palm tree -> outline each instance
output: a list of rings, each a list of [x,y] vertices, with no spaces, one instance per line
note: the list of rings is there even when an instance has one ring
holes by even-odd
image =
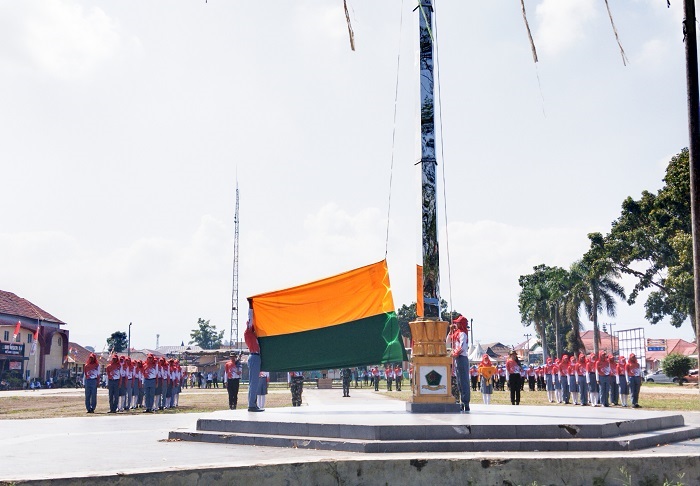
[[[572,265],[572,273],[575,273],[577,282],[574,294],[584,308],[589,318],[593,322],[594,334],[594,352],[598,355],[600,344],[600,332],[598,322],[598,313],[605,311],[610,318],[616,316],[616,296],[623,300],[625,299],[625,293],[623,287],[614,280],[620,278],[620,274],[608,260],[596,257],[590,250],[583,258]]]
[[[590,296],[583,284],[584,275],[582,267],[577,262],[572,265],[567,273],[566,284],[566,294],[562,311],[565,320],[571,327],[571,337],[569,344],[572,352],[586,352],[585,346],[581,338],[581,331],[583,327],[580,317],[580,309],[584,307],[586,302],[590,301]]]
[[[536,271],[532,274],[520,276],[519,283],[521,290],[519,297],[519,310],[521,317],[521,321],[525,326],[534,325],[536,334],[539,336],[542,343],[543,353],[543,359],[547,359],[547,343],[545,327],[550,317],[550,309],[549,302],[550,296],[548,287],[546,283],[546,274],[547,267],[542,264],[532,268]]]

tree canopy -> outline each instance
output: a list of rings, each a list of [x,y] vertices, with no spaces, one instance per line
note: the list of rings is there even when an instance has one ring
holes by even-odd
[[[126,350],[128,346],[128,340],[127,333],[120,331],[115,331],[107,340],[107,346],[110,351],[116,353],[120,353]]]
[[[582,350],[580,313],[582,309],[593,323],[594,337],[594,350],[597,354],[600,341],[598,315],[604,312],[609,316],[616,316],[617,300],[624,300],[632,306],[642,292],[649,290],[645,305],[645,318],[653,325],[668,317],[673,326],[680,327],[689,317],[695,334],[694,315],[693,264],[690,201],[689,150],[684,149],[669,162],[663,182],[664,186],[655,194],[644,190],[638,200],[628,197],[623,201],[620,216],[612,223],[610,233],[604,236],[601,232],[589,233],[590,249],[567,270],[543,264],[533,267],[534,273],[520,276],[519,281],[521,289],[518,302],[521,320],[524,326],[533,325],[545,352],[555,352],[559,357],[567,346],[569,353]],[[628,296],[619,282],[623,274],[634,276],[634,286]],[[566,335],[566,342],[562,344],[561,334]]]
[[[629,197],[623,202],[621,216],[612,223],[611,232],[603,238],[600,234],[594,234],[594,240],[619,270],[636,278],[636,283],[628,299],[630,305],[634,304],[641,291],[651,289],[645,304],[645,318],[654,324],[669,316],[672,326],[680,327],[687,318],[694,320],[693,265],[690,195],[689,155],[687,147],[670,160],[663,180],[665,184],[655,195],[645,190],[638,201]]]
[[[204,349],[218,349],[221,345],[223,339],[224,331],[216,332],[216,326],[210,324],[210,320],[203,320],[202,318],[198,318],[198,329],[193,329],[189,337],[193,338],[189,342],[189,344],[195,344]]]
[[[417,303],[414,302],[409,305],[402,305],[397,311],[397,316],[402,336],[407,338],[411,338],[411,332],[409,323],[417,319]],[[441,298],[440,305],[441,319],[447,322],[451,322],[462,314],[456,311],[448,311],[448,302]]]

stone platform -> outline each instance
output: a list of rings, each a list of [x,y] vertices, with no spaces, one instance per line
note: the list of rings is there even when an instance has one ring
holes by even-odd
[[[471,404],[471,413],[437,414],[415,414],[406,411],[404,402],[391,400],[375,401],[371,403],[355,400],[341,401],[319,406],[268,409],[263,413],[250,413],[246,410],[220,411],[198,420],[195,429],[170,431],[168,439],[175,440],[257,446],[265,446],[367,453],[552,451],[624,451],[637,450],[700,437],[700,426],[686,425],[681,414],[615,407],[585,407],[569,405],[551,406],[518,406]]]

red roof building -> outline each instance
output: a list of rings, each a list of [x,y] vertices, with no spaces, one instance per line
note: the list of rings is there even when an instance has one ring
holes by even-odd
[[[57,370],[62,369],[68,355],[69,341],[68,330],[60,329],[67,324],[29,301],[10,292],[0,290],[0,376],[10,372],[26,380],[37,378],[43,382],[54,376]]]

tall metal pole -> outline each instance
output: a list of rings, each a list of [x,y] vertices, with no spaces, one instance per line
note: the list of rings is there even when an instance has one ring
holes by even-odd
[[[419,19],[420,53],[419,57],[420,67],[421,127],[421,157],[420,162],[422,170],[422,240],[424,317],[428,319],[439,320],[440,316],[439,279],[439,252],[437,234],[436,167],[434,105],[433,50],[434,33],[432,26],[432,0],[420,0],[417,8]]]
[[[129,323],[128,332],[128,341],[127,356],[130,357],[131,342],[130,341],[131,332],[130,332],[132,324],[132,322]]]
[[[238,295],[239,291],[238,284],[239,271],[238,267],[239,261],[239,193],[238,184],[236,184],[236,198],[234,222],[234,244],[233,267],[233,282],[232,299],[231,318],[230,337],[229,344],[232,349],[234,345],[238,346],[239,340],[238,317]],[[234,332],[235,330],[235,341],[233,340]]]
[[[447,333],[448,322],[440,320],[439,257],[437,233],[436,169],[434,102],[433,59],[434,32],[432,20],[433,14],[432,0],[418,0],[417,12],[419,19],[419,62],[421,121],[420,128],[421,152],[422,192],[422,247],[423,267],[422,292],[424,312],[422,317],[410,323],[413,346],[411,362],[414,370],[411,399],[407,404],[407,411],[423,413],[460,412],[460,406],[469,411],[468,403],[457,404],[450,393],[453,361],[446,351],[445,337]],[[458,357],[459,362],[468,361]]]
[[[689,155],[692,239],[693,243],[694,307],[694,313],[696,345],[700,344],[700,192],[700,172],[696,164],[700,140],[700,105],[698,91],[698,66],[695,4],[694,0],[684,0],[684,14],[683,27],[685,43],[686,62],[687,96],[689,127]]]

